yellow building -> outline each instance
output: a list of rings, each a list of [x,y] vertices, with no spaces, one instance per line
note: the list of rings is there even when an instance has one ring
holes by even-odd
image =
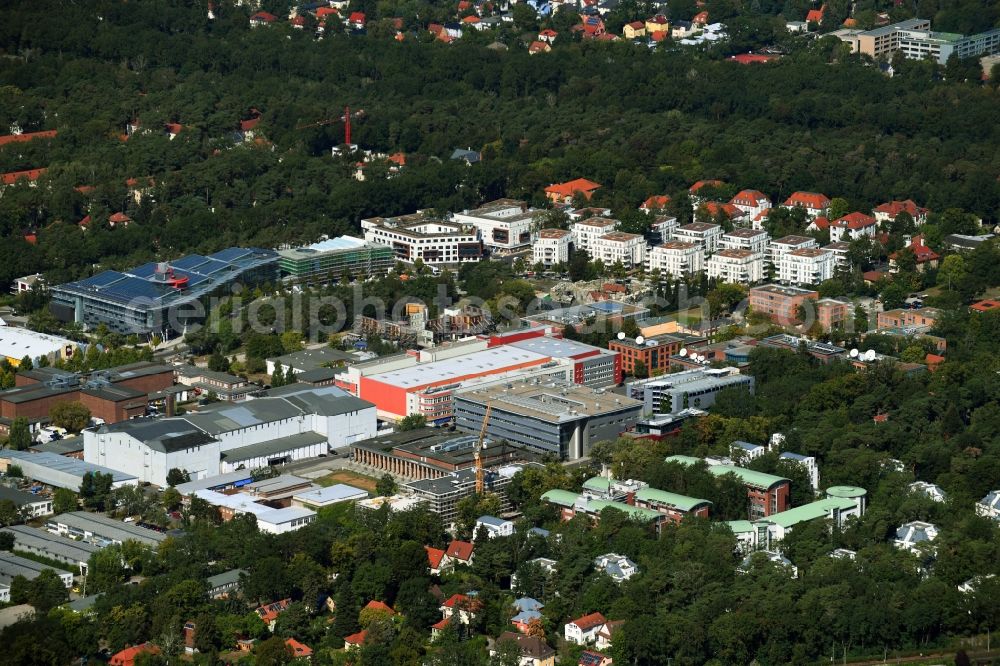
[[[623,37],[627,39],[634,39],[644,37],[646,33],[646,29],[645,24],[641,21],[634,21],[623,26]]]
[[[668,32],[670,27],[668,21],[665,16],[659,14],[646,20],[645,25],[645,30],[647,34],[651,36],[655,33],[662,32]]]

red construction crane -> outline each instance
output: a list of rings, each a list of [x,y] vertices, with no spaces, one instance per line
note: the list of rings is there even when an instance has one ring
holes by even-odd
[[[344,144],[348,145],[352,145],[352,134],[351,119],[364,117],[365,113],[362,108],[352,113],[349,106],[345,106],[343,115],[339,117],[326,119],[311,123],[303,124],[296,126],[296,130],[322,126],[343,122],[344,124]]]

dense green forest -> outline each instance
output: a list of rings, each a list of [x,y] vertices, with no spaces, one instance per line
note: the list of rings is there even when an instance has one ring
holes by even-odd
[[[552,53],[529,57],[523,43],[532,33],[505,27],[506,52],[488,48],[496,35],[473,33],[451,45],[429,42],[416,32],[400,43],[373,30],[367,35],[328,34],[323,40],[283,24],[264,29],[249,29],[246,11],[218,3],[218,17],[209,22],[201,5],[153,0],[141,3],[25,4],[6,9],[0,30],[0,127],[31,131],[58,129],[58,137],[0,147],[0,173],[47,166],[36,187],[10,185],[0,198],[0,283],[41,268],[59,281],[90,272],[93,264],[119,266],[237,243],[270,246],[356,230],[361,216],[407,213],[419,207],[457,210],[503,194],[541,202],[541,190],[551,182],[581,176],[602,182],[601,201],[619,210],[632,209],[651,193],[678,193],[698,178],[715,177],[782,199],[796,189],[822,191],[862,210],[891,198],[912,198],[934,210],[957,207],[994,222],[1000,201],[996,86],[980,84],[976,68],[905,61],[891,80],[832,38],[796,41],[774,28],[781,20],[746,18],[746,30],[734,28],[733,42],[708,51],[565,40]],[[345,105],[364,113],[354,121],[354,139],[362,148],[407,154],[407,165],[396,179],[381,178],[375,164],[364,183],[352,179],[354,158],[333,158],[329,150],[342,140],[341,113]],[[732,52],[771,41],[787,42],[790,54],[778,63],[747,67],[723,59]],[[262,114],[255,142],[236,144],[233,133],[255,108]],[[447,158],[455,147],[480,149],[485,160],[471,168]],[[127,228],[107,228],[108,215],[123,210],[136,222]],[[136,202],[125,183],[130,177],[151,185]],[[172,142],[161,128],[168,121],[184,127]],[[120,139],[134,118],[141,126],[126,142]],[[76,224],[88,214],[95,221],[85,233]],[[20,240],[25,232],[37,232],[36,246]],[[380,4],[369,12],[394,13]],[[937,13],[956,11],[944,2]]]

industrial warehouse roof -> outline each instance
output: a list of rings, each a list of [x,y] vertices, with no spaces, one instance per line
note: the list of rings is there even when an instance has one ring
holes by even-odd
[[[635,497],[637,501],[656,504],[660,504],[675,508],[682,511],[690,511],[702,505],[712,505],[710,501],[686,496],[649,487],[645,487],[636,492]]]
[[[20,360],[26,356],[34,359],[44,356],[61,353],[64,348],[69,347],[74,349],[79,346],[77,342],[64,338],[50,335],[12,326],[0,327],[0,357]]]
[[[84,441],[82,436],[74,436],[43,443],[34,443],[29,447],[29,451],[53,453],[59,455],[64,455],[70,453],[82,452],[84,448]]]
[[[110,474],[114,483],[126,483],[132,481],[136,481],[136,477],[113,469],[48,452],[33,453],[24,451],[5,450],[0,453],[0,458],[6,458],[21,466],[25,476],[46,484],[63,488],[62,480],[57,477],[59,473],[80,477],[88,472]]]
[[[563,423],[624,410],[640,410],[644,403],[619,394],[573,384],[543,383],[529,379],[513,383],[465,391],[458,393],[455,400],[472,402],[482,405],[491,404],[494,412],[503,411],[553,423]]]
[[[10,500],[19,508],[29,504],[49,501],[49,499],[35,494],[6,486],[0,485],[0,500]]]
[[[417,365],[402,369],[369,375],[368,379],[405,389],[414,389],[442,382],[452,381],[464,376],[492,373],[527,364],[539,365],[548,360],[547,356],[510,345],[505,345],[451,358]]]
[[[104,426],[100,429],[100,433],[126,432],[135,438],[145,443],[151,449],[165,453],[171,453],[187,449],[200,447],[216,440],[184,418],[175,418],[165,419],[147,418],[149,419],[134,419]]]
[[[263,457],[319,444],[327,443],[327,437],[312,431],[307,431],[285,437],[236,448],[222,452],[222,458],[228,463],[233,464],[243,461]]]
[[[775,524],[786,529],[801,523],[829,516],[833,510],[848,510],[856,507],[857,503],[853,500],[842,498],[827,498],[772,515],[760,520]]]
[[[167,274],[158,271],[159,263],[151,262],[124,272],[108,270],[87,278],[53,287],[53,292],[99,298],[124,304],[155,306],[163,306],[190,301],[208,293],[245,271],[276,262],[279,256],[274,251],[257,248],[231,248],[206,256],[194,254],[169,262],[170,278],[187,279],[186,288],[180,290],[169,284]]]
[[[43,571],[47,569],[55,571],[59,575],[67,575],[67,572],[58,569],[49,565],[40,563],[30,559],[13,554],[8,552],[0,551],[0,579],[9,584],[16,576],[23,576],[28,579],[34,579]]]
[[[87,562],[92,554],[99,550],[98,546],[85,542],[66,538],[51,534],[48,530],[34,528],[24,525],[15,525],[0,530],[15,535],[15,549],[25,550],[56,559],[74,560],[78,562]]]
[[[586,355],[612,354],[613,352],[583,343],[565,339],[559,339],[547,336],[541,336],[511,343],[507,346],[522,349],[555,358],[576,358]]]
[[[276,357],[268,358],[268,362],[280,363],[284,368],[292,367],[298,370],[311,370],[322,367],[326,363],[332,363],[340,361],[353,362],[360,360],[360,356],[355,353],[347,352],[326,346],[314,349],[307,349]]]
[[[52,524],[61,524],[114,541],[124,542],[128,540],[134,540],[147,545],[156,546],[167,538],[165,534],[141,527],[132,523],[127,523],[110,518],[103,514],[76,511],[62,514],[47,520]]]
[[[321,506],[337,502],[355,499],[364,499],[368,497],[368,493],[365,490],[344,484],[336,484],[331,486],[302,492],[293,496],[293,499],[308,504],[313,504]]]

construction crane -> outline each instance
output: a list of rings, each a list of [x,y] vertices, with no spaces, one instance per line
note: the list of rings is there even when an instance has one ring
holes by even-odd
[[[484,443],[488,422],[491,414],[492,404],[488,402],[480,434],[474,448],[474,456],[476,476],[476,491],[477,495],[482,495],[485,488],[484,472],[481,451],[486,448]]]
[[[300,130],[314,127],[318,127],[343,122],[344,124],[344,145],[352,145],[351,139],[352,137],[351,119],[364,117],[365,113],[364,110],[358,110],[352,113],[349,107],[345,106],[343,115],[338,117],[326,119],[311,123],[301,124],[295,127],[296,130]]]

